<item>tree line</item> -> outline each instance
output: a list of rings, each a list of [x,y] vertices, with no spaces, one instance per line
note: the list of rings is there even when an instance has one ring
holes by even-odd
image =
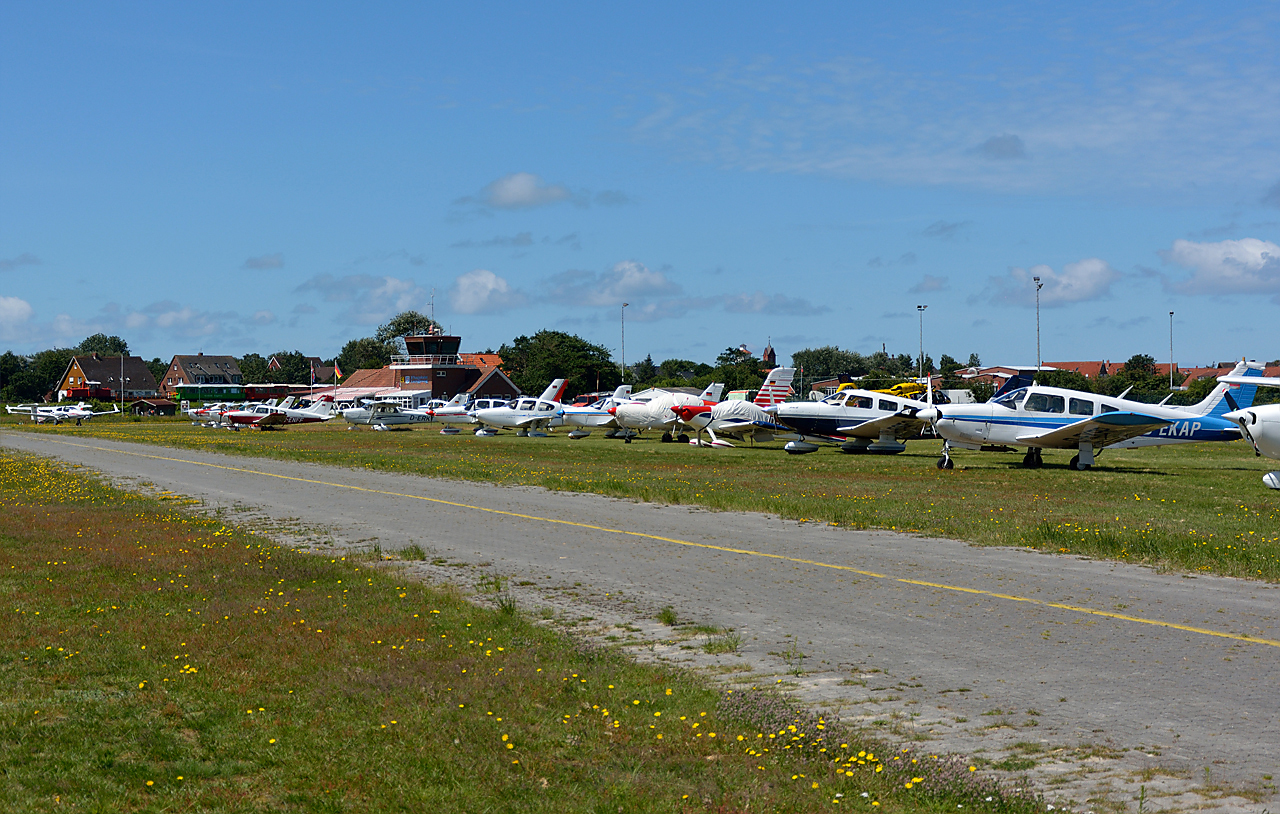
[[[539,393],[554,379],[567,378],[566,395],[613,390],[625,380],[637,391],[649,387],[692,387],[700,390],[715,382],[723,383],[726,391],[759,389],[767,372],[764,361],[743,347],[724,349],[712,364],[677,358],[655,362],[650,355],[622,370],[608,348],[561,331],[547,330],[517,337],[495,351],[503,359],[503,370],[524,393]],[[943,389],[970,389],[978,401],[985,401],[994,391],[994,386],[961,378],[960,370],[982,366],[978,354],[972,352],[964,363],[944,353],[936,365],[931,356],[892,355],[882,350],[866,355],[832,346],[800,350],[792,354],[791,366],[798,368],[795,391],[804,396],[812,382],[835,379],[858,382],[873,390],[917,377],[921,371],[941,374]],[[30,401],[42,399],[55,388],[73,356],[96,352],[104,356],[128,355],[127,341],[98,332],[72,348],[55,348],[24,356],[7,351],[0,357],[0,401]],[[1072,371],[1041,371],[1037,383],[1112,396],[1128,390],[1130,399],[1154,402],[1168,397],[1171,404],[1192,404],[1202,399],[1217,383],[1213,378],[1193,382],[1187,390],[1170,393],[1167,375],[1158,374],[1153,356],[1138,353],[1111,374],[1090,379]],[[356,370],[383,368],[406,349],[403,337],[441,330],[438,322],[416,311],[404,311],[378,327],[372,336],[349,340],[335,359],[325,360],[326,367],[336,364],[347,377]],[[312,372],[308,357],[298,350],[282,350],[267,356],[251,352],[237,359],[245,383],[310,384]],[[169,361],[156,358],[145,363],[159,382],[166,373]],[[1280,388],[1259,388],[1257,403],[1280,400]],[[273,355],[281,367],[276,371],[266,367]]]

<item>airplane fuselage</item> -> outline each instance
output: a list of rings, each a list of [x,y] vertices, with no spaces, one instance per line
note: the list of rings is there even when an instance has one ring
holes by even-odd
[[[1112,444],[1109,448],[1129,448],[1172,444],[1235,440],[1240,437],[1239,428],[1232,422],[1218,416],[1192,414],[1183,409],[1147,404],[1065,389],[1033,386],[1009,394],[997,402],[980,404],[948,405],[937,408],[939,415],[935,424],[938,433],[955,445],[1061,448],[1068,449],[1076,447],[1076,443],[1057,443],[1028,440],[1025,436],[1051,431],[1107,412],[1130,412],[1167,420],[1171,423],[1142,435]]]

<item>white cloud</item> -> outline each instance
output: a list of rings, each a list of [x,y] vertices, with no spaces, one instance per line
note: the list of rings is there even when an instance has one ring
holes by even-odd
[[[454,311],[463,314],[496,313],[524,305],[528,298],[521,292],[511,287],[507,280],[488,270],[477,269],[461,275],[455,280],[449,292],[450,302]]]
[[[268,270],[273,269],[279,269],[284,267],[284,259],[282,253],[274,253],[253,257],[247,258],[244,262],[242,267],[246,269]]]
[[[557,203],[571,198],[572,194],[568,188],[557,184],[548,184],[538,175],[525,172],[517,172],[499,178],[484,187],[477,196],[460,199],[459,203],[479,203],[485,206],[497,209],[523,209]]]
[[[1188,279],[1167,284],[1172,290],[1186,294],[1280,293],[1280,245],[1253,237],[1239,240],[1226,240],[1214,243],[1200,243],[1184,240],[1176,240],[1171,249],[1158,252],[1164,261],[1192,270],[1192,276]]]
[[[339,321],[363,325],[377,325],[400,311],[426,309],[430,294],[413,280],[384,275],[355,274],[336,277],[330,274],[321,274],[310,278],[295,289],[298,293],[316,292],[327,302],[349,303],[348,307],[339,315]]]
[[[767,295],[760,290],[753,293],[729,295],[724,302],[725,311],[731,313],[753,313],[778,316],[806,316],[822,314],[831,311],[827,306],[813,304],[804,299],[788,297],[782,294]]]
[[[668,279],[662,272],[652,270],[641,263],[633,261],[623,261],[614,265],[609,271],[599,274],[589,271],[571,270],[551,277],[547,282],[547,298],[554,302],[595,306],[619,306],[624,302],[638,301],[643,299],[677,295],[681,291],[680,286]]]
[[[1041,306],[1052,307],[1100,299],[1110,295],[1110,285],[1123,275],[1102,260],[1095,257],[1064,265],[1061,274],[1047,265],[1036,265],[1029,269],[1013,268],[1006,277],[991,277],[990,298],[993,302],[1033,307],[1036,302],[1035,277],[1039,277],[1043,285],[1039,298]]]
[[[7,339],[15,338],[21,331],[34,314],[34,310],[28,302],[16,297],[0,296],[0,337]]]
[[[263,326],[273,324],[276,320],[275,314],[269,310],[257,310],[252,316],[247,319],[248,324],[256,326]]]

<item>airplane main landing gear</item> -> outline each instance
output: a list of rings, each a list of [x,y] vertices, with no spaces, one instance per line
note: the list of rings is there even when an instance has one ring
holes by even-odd
[[[1037,469],[1043,467],[1043,462],[1041,450],[1033,447],[1029,448],[1023,459],[1022,464],[1023,468],[1030,468]]]
[[[680,443],[689,443],[689,438],[686,433],[682,433],[677,436],[676,440]]]
[[[670,443],[673,441],[673,437],[670,431],[665,431],[660,439],[662,443]]]
[[[1071,460],[1069,466],[1073,469],[1080,471],[1085,471],[1091,469],[1091,465],[1087,464],[1082,464],[1080,460],[1080,456],[1076,455]]]

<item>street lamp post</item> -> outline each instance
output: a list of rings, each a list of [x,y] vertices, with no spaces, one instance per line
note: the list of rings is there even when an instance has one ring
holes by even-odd
[[[923,343],[923,314],[929,305],[916,305],[919,314],[920,330],[920,378],[923,379],[925,374],[923,364],[924,364]]]
[[[1169,369],[1170,381],[1169,387],[1171,392],[1174,386],[1173,379],[1174,364],[1173,343],[1173,321],[1174,311],[1169,311],[1170,323],[1170,365]]]
[[[623,302],[621,308],[621,377],[624,384],[626,379],[625,354],[625,309],[630,303]]]
[[[1042,365],[1040,335],[1040,305],[1039,307],[1040,296],[1039,292],[1043,285],[1040,277],[1037,276],[1032,278],[1036,288],[1036,333],[1037,355],[1037,371],[1036,375],[1038,376]]]

